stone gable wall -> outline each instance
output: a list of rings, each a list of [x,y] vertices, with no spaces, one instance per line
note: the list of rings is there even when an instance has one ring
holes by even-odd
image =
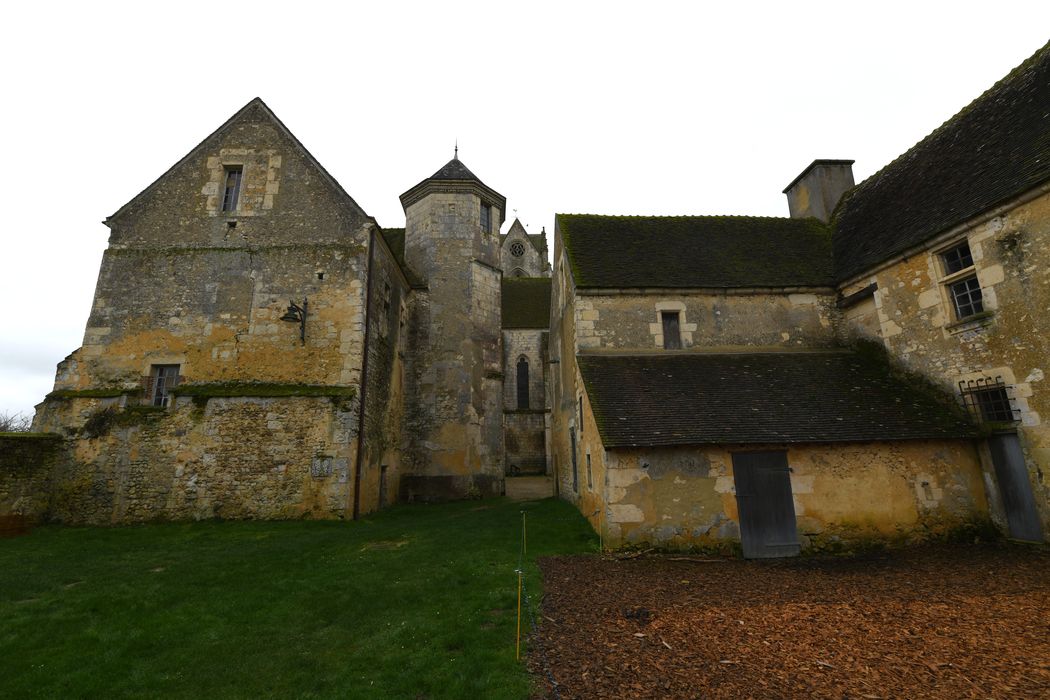
[[[1050,390],[1044,377],[1050,366],[1050,194],[1046,194],[992,218],[963,229],[927,249],[854,282],[843,290],[846,295],[874,283],[879,286],[872,300],[847,311],[842,331],[845,336],[865,336],[880,339],[895,358],[909,368],[939,382],[946,390],[959,394],[959,382],[997,376],[1013,387],[1009,394],[1020,419],[1019,431],[1037,506],[1044,524],[1044,533],[1050,533],[1050,429],[1045,418],[1050,415]],[[941,251],[967,240],[988,314],[969,322],[958,323],[948,296]]]

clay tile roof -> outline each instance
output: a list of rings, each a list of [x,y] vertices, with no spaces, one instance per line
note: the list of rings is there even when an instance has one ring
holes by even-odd
[[[995,85],[897,159],[856,187],[840,204],[835,215],[834,251],[839,278],[845,280],[955,227],[1050,180],[1050,44],[1046,45]]]
[[[740,216],[633,217],[558,214],[557,223],[577,287],[608,288],[634,288],[655,287],[678,288],[716,287],[721,288],[762,287],[831,286],[834,280],[830,231],[819,220]]]
[[[604,447],[712,444],[772,444],[818,442],[848,442],[969,437],[975,430],[950,404],[915,384],[896,378],[882,361],[849,352],[799,352],[734,354],[677,354],[634,356],[581,355],[577,358]]]
[[[475,180],[481,182],[457,157],[451,160],[431,176],[430,180]]]
[[[552,280],[548,278],[526,278],[504,278],[502,284],[502,325],[503,329],[549,328],[551,290]]]

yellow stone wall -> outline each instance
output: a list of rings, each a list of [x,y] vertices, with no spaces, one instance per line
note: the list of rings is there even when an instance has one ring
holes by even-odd
[[[843,291],[846,295],[874,283],[878,285],[874,298],[844,313],[844,335],[875,337],[904,365],[941,383],[947,390],[959,393],[959,382],[997,376],[1012,387],[1011,396],[1021,422],[1019,428],[1035,498],[1046,532],[1050,532],[1050,403],[1050,389],[1044,379],[1050,365],[1050,194],[1045,194],[988,218],[957,229],[904,259],[897,260],[867,276],[852,281]],[[959,323],[948,297],[940,252],[968,240],[988,315],[972,321]]]
[[[767,446],[763,449],[786,449],[798,532],[803,548],[852,547],[875,541],[918,541],[952,534],[962,528],[984,525],[988,518],[983,472],[975,448],[965,441],[903,441],[859,444]],[[613,546],[656,546],[668,548],[720,547],[740,542],[740,527],[733,476],[732,451],[748,446],[610,450],[605,460],[607,519],[603,524],[606,541]]]

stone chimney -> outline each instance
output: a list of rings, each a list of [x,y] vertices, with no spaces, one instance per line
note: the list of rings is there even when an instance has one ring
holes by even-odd
[[[843,194],[855,185],[852,170],[853,160],[841,160],[819,159],[814,161],[797,176],[783,191],[787,196],[791,218],[815,217],[825,222],[829,221],[834,210]]]

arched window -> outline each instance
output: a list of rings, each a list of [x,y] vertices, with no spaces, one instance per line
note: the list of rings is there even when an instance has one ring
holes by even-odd
[[[527,358],[523,356],[518,360],[517,367],[517,405],[518,409],[529,409],[529,366]]]

